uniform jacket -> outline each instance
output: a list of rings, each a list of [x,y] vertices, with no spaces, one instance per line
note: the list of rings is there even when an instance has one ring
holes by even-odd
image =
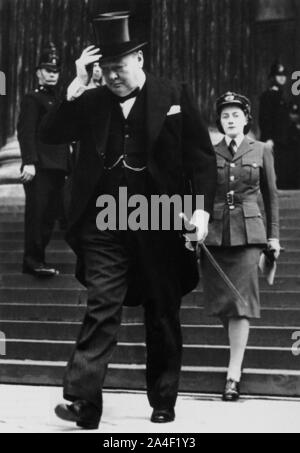
[[[146,83],[146,137],[145,142],[147,157],[147,167],[157,194],[187,194],[187,187],[192,189],[194,194],[205,194],[205,210],[212,212],[216,185],[216,158],[207,129],[204,125],[197,107],[191,100],[185,87],[155,78],[148,73]],[[63,101],[51,110],[44,119],[41,130],[41,137],[45,142],[55,144],[73,141],[80,141],[80,150],[74,174],[67,239],[74,249],[78,251],[76,240],[77,226],[84,215],[87,205],[102,177],[113,101],[111,94],[105,86],[86,92],[74,102]],[[182,243],[182,275],[177,277],[191,282],[184,286],[183,293],[189,292],[197,285],[198,276],[195,280],[196,261],[191,258],[191,252],[187,251]]]
[[[279,144],[285,145],[288,143],[289,115],[289,111],[287,103],[283,96],[282,90],[272,87],[264,92],[260,98],[259,115],[259,125],[261,133],[260,139],[264,142],[270,139]]]
[[[228,148],[225,139],[215,146],[215,150],[217,158],[218,176],[217,190],[212,219],[206,241],[206,245],[222,246],[224,234],[230,240],[228,245],[235,246],[258,244],[265,244],[268,238],[279,238],[279,213],[275,171],[272,151],[261,142],[245,137],[233,158]],[[265,207],[267,230],[265,228],[260,208],[258,202],[260,191],[262,195]]]
[[[69,146],[66,144],[54,146],[42,143],[38,135],[39,126],[43,117],[51,108],[55,103],[57,99],[53,90],[41,85],[39,88],[25,95],[22,101],[21,106],[20,114],[17,127],[18,134],[18,138],[20,145],[23,166],[33,164],[42,169],[61,170],[68,173],[69,167],[69,161],[70,155]]]

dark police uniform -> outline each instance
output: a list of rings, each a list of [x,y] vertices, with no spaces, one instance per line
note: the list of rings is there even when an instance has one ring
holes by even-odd
[[[289,129],[289,150],[290,156],[288,164],[288,175],[291,189],[300,189],[300,112],[299,105],[293,102],[290,105],[290,120],[291,118]]]
[[[288,166],[289,154],[289,131],[290,123],[288,102],[285,99],[282,87],[277,84],[274,79],[274,83],[271,84],[270,88],[263,93],[260,98],[259,113],[260,140],[264,142],[271,139],[274,143],[274,154],[275,170],[277,177],[277,184],[278,188],[283,189],[288,188],[289,184]],[[276,65],[270,69],[271,71],[272,80],[276,75],[285,75],[285,71],[283,65]]]
[[[65,178],[69,170],[69,159],[70,153],[68,145],[48,145],[41,142],[38,135],[39,126],[43,117],[57,101],[57,97],[53,88],[45,85],[38,88],[24,96],[21,105],[20,114],[17,127],[22,159],[22,168],[26,165],[34,165],[36,169],[36,176],[29,182],[24,184],[26,198],[25,213],[25,241],[23,271],[37,274],[41,269],[46,273],[48,272],[45,265],[45,249],[50,239],[59,210]],[[45,63],[49,63],[49,54],[47,53]]]

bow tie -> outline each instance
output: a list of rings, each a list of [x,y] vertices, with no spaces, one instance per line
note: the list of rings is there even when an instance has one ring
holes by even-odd
[[[115,99],[121,104],[122,104],[128,100],[132,98],[133,98],[137,97],[140,91],[140,89],[139,87],[137,88],[129,94],[123,97],[115,95],[116,94],[112,93],[114,98]]]

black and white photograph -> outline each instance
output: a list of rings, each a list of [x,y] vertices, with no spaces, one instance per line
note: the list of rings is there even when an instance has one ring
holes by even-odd
[[[136,450],[151,448],[200,448],[201,434],[236,433],[300,433],[300,0],[0,0],[0,433],[97,434],[97,447]]]

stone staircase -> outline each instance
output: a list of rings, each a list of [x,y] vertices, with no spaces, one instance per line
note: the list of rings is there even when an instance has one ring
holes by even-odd
[[[84,288],[72,276],[74,269],[74,256],[62,239],[62,235],[57,229],[48,252],[48,261],[56,265],[62,272],[57,279],[39,281],[33,277],[20,274],[23,243],[23,201],[8,197],[0,202],[0,329],[6,336],[6,355],[0,356],[0,383],[52,385],[60,385],[66,361],[70,355],[84,314],[86,295]],[[275,286],[270,288],[262,279],[261,284],[262,318],[253,322],[246,356],[242,390],[244,394],[283,396],[300,396],[300,355],[291,353],[293,345],[300,336],[300,192],[284,192],[280,194],[282,246],[286,248],[280,260]],[[218,393],[223,389],[229,351],[225,333],[217,320],[209,318],[203,313],[203,299],[201,288],[188,295],[183,302],[181,318],[183,327],[184,349],[182,374],[180,391]],[[133,389],[145,389],[145,349],[142,310],[138,308],[125,308],[117,348],[113,356],[106,381],[106,388]]]

